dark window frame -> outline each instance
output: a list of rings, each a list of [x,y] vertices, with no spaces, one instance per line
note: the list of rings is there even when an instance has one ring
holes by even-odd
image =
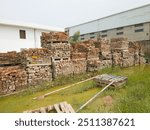
[[[123,32],[117,32],[116,35],[123,35],[125,33]]]
[[[124,28],[125,27],[121,27],[117,28],[117,30],[123,30]]]
[[[90,35],[95,35],[95,33],[90,33]]]
[[[81,35],[80,36],[80,37],[84,37],[86,35],[83,34]]]
[[[104,31],[100,31],[103,33],[107,33],[107,30],[102,30]]]
[[[26,30],[19,30],[20,39],[26,39]]]
[[[107,33],[106,35],[101,35],[102,38],[107,37]]]
[[[81,40],[85,40],[84,36],[83,38],[82,36]]]
[[[135,32],[136,33],[140,32],[144,32],[144,29],[136,29]]]
[[[142,23],[140,24],[133,25],[136,27],[143,27],[144,24]]]
[[[90,39],[94,39],[95,37],[96,36],[91,36]]]

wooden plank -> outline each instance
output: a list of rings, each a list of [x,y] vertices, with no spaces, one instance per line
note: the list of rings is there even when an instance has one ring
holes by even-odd
[[[75,111],[69,103],[68,106],[68,107],[70,111],[70,113],[75,113]]]
[[[40,109],[40,113],[46,113],[46,108],[45,107],[41,107]]]
[[[69,113],[69,111],[67,110],[65,105],[63,104],[65,103],[60,103],[60,106],[63,113]]]
[[[47,107],[47,111],[49,112],[53,110],[54,108],[54,106],[50,105]]]
[[[62,113],[62,112],[59,107],[59,104],[54,104],[54,107],[57,113]]]
[[[64,103],[66,113],[70,113],[67,102],[63,102],[63,105]]]
[[[113,81],[106,86],[99,92],[90,99],[77,110],[76,112],[78,112],[90,103],[99,95],[104,91],[111,85],[115,82]]]
[[[79,82],[65,87],[60,89],[55,90],[51,92],[45,94],[40,97],[46,97],[50,95],[58,92],[69,88],[74,86],[85,82],[91,80],[95,78],[97,76],[92,77],[90,78]],[[33,99],[36,100],[34,99],[38,99],[38,97],[34,97]]]

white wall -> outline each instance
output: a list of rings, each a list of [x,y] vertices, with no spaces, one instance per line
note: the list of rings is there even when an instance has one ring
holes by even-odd
[[[15,51],[20,51],[21,48],[33,48],[35,47],[34,42],[34,31],[35,30],[26,28],[18,27],[8,26],[0,25],[0,52]],[[20,30],[26,30],[26,39],[20,39],[19,29]]]
[[[148,5],[143,7],[131,10],[125,12],[110,16],[93,21],[82,24],[75,26],[69,28],[69,35],[72,36],[75,32],[80,31],[80,34],[85,34],[93,32],[97,32],[98,31],[114,29],[114,28],[126,26],[132,25],[140,23],[143,23],[150,22],[150,5]]]
[[[21,48],[40,48],[41,46],[41,42],[40,37],[42,33],[43,32],[47,32],[43,30],[30,29],[30,28],[17,27],[13,26],[0,25],[0,52],[14,51],[18,51],[19,52]],[[26,32],[26,39],[20,39],[19,29],[20,30],[25,30]]]
[[[35,30],[35,46],[36,48],[40,48],[41,46],[41,38],[40,37],[42,36],[42,32],[50,32],[48,31],[35,29],[34,32]]]

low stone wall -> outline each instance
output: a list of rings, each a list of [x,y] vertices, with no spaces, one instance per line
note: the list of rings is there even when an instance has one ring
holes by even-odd
[[[18,89],[22,89],[20,88],[24,86],[27,85],[27,74],[25,70],[21,68],[19,67],[21,66],[15,66],[11,67],[1,67],[0,70],[0,94],[5,94],[10,93],[17,90]]]

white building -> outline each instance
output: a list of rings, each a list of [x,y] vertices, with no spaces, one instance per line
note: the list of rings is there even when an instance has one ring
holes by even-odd
[[[0,52],[15,51],[20,51],[20,49],[27,48],[40,48],[41,46],[41,40],[40,38],[42,34],[42,32],[53,32],[64,31],[64,29],[53,27],[48,26],[40,25],[25,23],[18,23],[10,21],[2,20],[0,20]]]
[[[91,21],[77,25],[70,27],[69,27],[65,29],[67,33],[71,36],[73,36],[75,32],[80,31],[80,40],[95,39],[97,39],[99,36],[104,38],[104,37],[108,39],[122,37],[127,37],[129,41],[149,41],[150,39],[150,4],[148,4],[143,6],[129,10],[115,14],[102,18]]]

